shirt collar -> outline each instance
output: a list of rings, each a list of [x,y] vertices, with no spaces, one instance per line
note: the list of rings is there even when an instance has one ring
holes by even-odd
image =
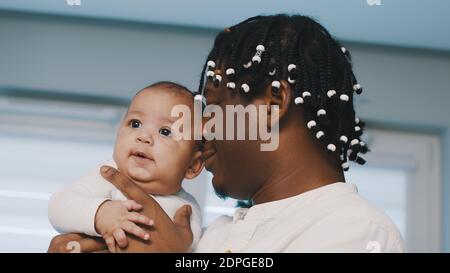
[[[302,207],[311,201],[320,198],[327,198],[345,193],[357,193],[357,189],[356,185],[343,182],[336,182],[293,196],[278,200],[255,205],[250,208],[237,208],[233,216],[233,223],[244,218],[244,217],[257,218],[275,218],[287,207],[293,203],[297,207]]]

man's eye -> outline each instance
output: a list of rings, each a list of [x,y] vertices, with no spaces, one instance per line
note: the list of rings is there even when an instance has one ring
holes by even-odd
[[[209,102],[208,101],[206,105],[208,106],[211,105],[219,105],[219,103],[215,101],[210,101]]]
[[[161,128],[159,131],[160,134],[164,136],[171,136],[172,134],[171,130],[168,128]]]
[[[130,121],[130,127],[133,128],[140,128],[142,125],[140,121],[135,119],[134,119]]]

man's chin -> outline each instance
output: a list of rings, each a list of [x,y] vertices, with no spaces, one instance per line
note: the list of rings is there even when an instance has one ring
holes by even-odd
[[[229,193],[226,189],[223,183],[219,177],[215,176],[213,176],[212,183],[215,194],[220,198],[224,200],[229,197]]]

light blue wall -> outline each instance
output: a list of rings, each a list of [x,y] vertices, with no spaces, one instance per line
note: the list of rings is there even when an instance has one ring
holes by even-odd
[[[128,98],[138,90],[154,81],[165,80],[177,81],[191,88],[197,88],[200,70],[213,41],[216,30],[168,27],[146,24],[121,23],[106,21],[29,15],[0,12],[0,87],[9,87],[70,93],[105,95],[123,98]],[[365,89],[365,94],[358,103],[359,116],[379,125],[421,131],[432,132],[440,136],[443,144],[443,211],[444,251],[450,251],[450,171],[448,167],[450,163],[450,106],[450,53],[344,43],[353,55],[357,77]]]
[[[361,117],[381,126],[436,134],[440,136],[442,147],[442,213],[443,251],[450,252],[450,168],[450,136],[449,132],[450,126],[450,52],[437,52],[399,48],[391,48],[378,46],[358,45],[349,45],[352,54],[358,79],[365,86],[365,92],[358,104],[357,111]]]

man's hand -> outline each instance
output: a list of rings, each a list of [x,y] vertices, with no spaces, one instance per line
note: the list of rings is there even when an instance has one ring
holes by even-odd
[[[59,235],[53,238],[48,249],[48,253],[70,253],[103,252],[107,250],[107,247],[102,238],[92,237],[85,235],[72,233],[70,234]]]
[[[133,182],[114,168],[107,166],[102,166],[101,171],[101,175],[123,193],[128,199],[133,200],[143,207],[141,214],[146,216],[150,219],[154,220],[153,227],[140,226],[150,234],[150,240],[145,241],[133,236],[129,236],[129,243],[127,247],[121,250],[128,252],[186,252],[192,243],[193,237],[190,225],[190,217],[193,209],[188,205],[181,207],[175,214],[173,221],[170,218],[154,199]]]

